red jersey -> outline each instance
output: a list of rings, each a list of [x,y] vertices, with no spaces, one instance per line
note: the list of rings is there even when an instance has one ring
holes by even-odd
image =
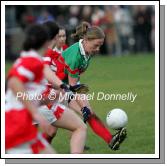
[[[5,143],[6,149],[8,149],[16,146],[20,144],[24,143],[33,139],[37,136],[38,131],[36,127],[32,124],[33,119],[30,113],[20,101],[13,93],[11,89],[8,88],[6,94],[6,99],[5,97],[6,102],[5,107]],[[38,95],[42,94],[46,89],[45,81],[43,73],[44,64],[42,59],[38,53],[33,50],[29,51],[24,51],[22,52],[20,57],[15,63],[9,72],[8,78],[13,77],[13,76],[18,78],[18,79],[24,83],[24,86],[26,90],[26,93],[30,94],[31,96]],[[31,101],[36,105],[38,106],[40,101],[36,100]]]
[[[58,62],[58,57],[62,54],[62,50],[63,51],[69,46],[65,45],[59,50],[55,47],[54,49],[51,49],[49,47],[45,54],[45,57],[42,59],[44,59],[44,63],[49,65],[52,71],[55,72],[55,73],[62,81],[66,76],[66,74],[64,72],[64,68],[65,68],[64,64],[59,61]]]

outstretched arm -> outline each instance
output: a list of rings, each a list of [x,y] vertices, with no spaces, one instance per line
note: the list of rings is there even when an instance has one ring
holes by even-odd
[[[89,103],[87,99],[85,97],[85,100],[82,99],[82,101],[79,95],[77,94],[76,100],[79,105],[80,106],[83,117],[84,122],[86,123],[86,122],[89,118],[92,113],[93,115],[93,111],[92,111]],[[72,85],[73,86],[77,84],[78,79],[76,78],[74,78],[70,76],[68,76],[69,81],[69,85]]]
[[[49,65],[45,64],[44,71],[44,75],[47,80],[56,87],[59,88],[60,88],[60,85],[64,83],[55,75],[55,73],[50,69]]]

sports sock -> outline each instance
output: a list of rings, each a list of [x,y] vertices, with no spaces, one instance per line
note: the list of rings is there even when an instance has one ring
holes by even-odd
[[[95,115],[91,115],[91,117],[87,120],[89,121],[87,121],[94,132],[95,133],[100,137],[107,143],[108,143],[110,142],[112,138],[112,134],[110,132],[99,118]]]

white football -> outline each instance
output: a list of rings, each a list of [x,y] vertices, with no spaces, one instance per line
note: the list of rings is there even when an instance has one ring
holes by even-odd
[[[106,120],[107,125],[113,129],[118,129],[126,126],[128,122],[128,117],[125,111],[119,108],[114,108],[116,109],[112,109],[107,115]]]

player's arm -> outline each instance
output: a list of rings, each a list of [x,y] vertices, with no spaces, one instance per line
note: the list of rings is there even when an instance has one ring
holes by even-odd
[[[68,74],[68,78],[69,84],[70,86],[74,86],[77,85],[78,79],[79,78],[74,78],[69,75]],[[76,97],[78,104],[82,107],[86,107],[84,106],[89,107],[90,107],[87,102],[88,101],[82,100],[81,101],[79,95],[77,95],[77,99]]]
[[[79,78],[74,78],[69,75],[68,74],[68,79],[70,87],[71,86],[73,86],[77,85],[78,79]],[[78,104],[79,104],[81,108],[88,106],[86,105],[88,104],[84,101],[86,100],[81,100],[78,94],[76,98]]]
[[[50,68],[49,65],[45,65],[44,70],[44,75],[47,80],[52,84],[53,88],[57,89],[55,88],[57,88],[64,91],[65,92],[70,96],[73,96],[73,94],[71,90],[70,89],[69,85],[66,84],[61,81]],[[70,103],[70,100],[69,101]]]
[[[63,83],[55,74],[50,68],[49,65],[45,64],[44,69],[44,75],[47,80],[56,87],[59,88],[60,88],[60,87]]]
[[[77,84],[78,80],[78,78],[74,78],[69,75],[68,76],[69,83],[71,86],[75,86]]]
[[[8,86],[12,91],[15,95],[16,97],[18,93],[23,94],[27,93],[26,92],[26,90],[25,90],[23,82],[21,81],[16,77],[12,77],[10,78],[9,78],[7,86],[8,84]],[[32,101],[26,100],[25,100],[21,97],[17,98],[23,103],[26,108],[27,109],[28,109],[33,117],[34,117],[34,115],[36,112],[36,107],[30,102]]]
[[[44,75],[47,80],[52,84],[53,84],[54,88],[59,88],[62,83],[62,82],[55,74],[50,68],[50,66],[52,63],[52,59],[56,57],[57,55],[57,58],[59,54],[55,53],[55,51],[53,51],[52,46],[45,52],[45,56],[43,57],[44,63]],[[53,39],[52,43],[54,41]]]
[[[19,97],[19,99],[23,104],[28,111],[29,111],[33,118],[35,120],[39,122],[40,126],[43,130],[45,130],[49,127],[52,131],[53,129],[53,127],[38,113],[37,108],[32,102],[28,100],[24,100],[23,98]],[[24,83],[18,78],[14,76],[10,78],[9,77],[8,84],[8,88],[10,88],[15,95],[16,97],[18,92],[23,94],[27,92],[26,91],[24,87]]]
[[[86,123],[86,122],[89,118],[90,116],[93,112],[92,113],[91,108],[88,101],[86,99],[84,100],[80,100],[82,99],[78,96],[80,95],[77,95],[76,98],[77,103],[80,105],[82,114],[83,115],[83,119],[85,123]],[[78,80],[78,78],[74,78],[69,75],[68,74],[69,85],[72,85],[73,86],[77,84]]]

